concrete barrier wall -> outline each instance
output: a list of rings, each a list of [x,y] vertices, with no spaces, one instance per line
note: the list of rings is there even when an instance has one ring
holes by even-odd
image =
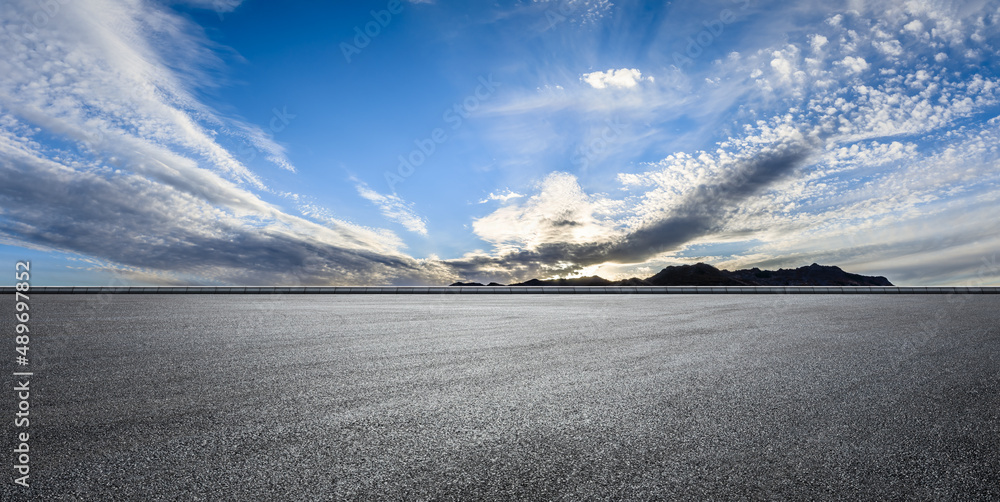
[[[28,293],[38,294],[996,294],[1000,293],[1000,287],[917,287],[791,286],[700,286],[634,286],[570,287],[561,286],[519,287],[506,286],[458,287],[78,287],[35,286]],[[0,287],[0,294],[14,295],[15,287]]]

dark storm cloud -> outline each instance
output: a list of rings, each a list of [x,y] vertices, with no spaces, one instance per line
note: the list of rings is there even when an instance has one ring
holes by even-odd
[[[253,225],[198,198],[165,185],[132,175],[109,176],[70,170],[43,160],[16,155],[0,160],[0,207],[5,208],[0,218],[0,233],[18,241],[104,259],[122,265],[150,270],[192,275],[227,283],[326,284],[333,282],[359,284],[391,280],[396,277],[419,276],[417,261],[405,256],[378,252],[373,245],[368,250],[355,246],[337,246],[278,225]],[[344,242],[361,239],[346,232],[342,236]]]
[[[808,151],[801,147],[794,147],[784,151],[762,154],[740,166],[717,184],[699,187],[685,199],[671,217],[631,233],[622,241],[612,246],[608,253],[608,261],[627,263],[641,261],[667,250],[674,248],[706,233],[719,223],[726,212],[737,204],[758,193],[804,162]]]
[[[566,272],[574,272],[583,267],[607,262],[622,263],[636,263],[645,261],[665,251],[673,249],[709,232],[721,223],[726,213],[741,202],[763,190],[804,162],[808,155],[808,148],[801,146],[790,146],[759,155],[737,165],[723,178],[715,184],[699,186],[666,218],[633,231],[618,239],[599,243],[545,243],[531,250],[525,250],[495,258],[486,256],[446,262],[460,273],[470,274],[484,268],[498,267],[508,270],[511,275],[523,277],[542,272],[552,272],[560,264],[573,264]]]

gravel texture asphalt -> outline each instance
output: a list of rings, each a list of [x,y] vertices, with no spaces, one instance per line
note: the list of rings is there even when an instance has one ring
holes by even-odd
[[[9,455],[2,500],[781,500],[831,499],[1000,500],[1000,297],[940,295],[902,296],[674,296],[522,295],[508,296],[72,295],[35,295],[31,301],[30,490],[13,484],[14,453]],[[16,447],[14,372],[14,335],[5,337],[3,412],[7,452]],[[0,320],[3,333],[13,333],[12,314]],[[2,312],[13,312],[13,298],[1,299]]]

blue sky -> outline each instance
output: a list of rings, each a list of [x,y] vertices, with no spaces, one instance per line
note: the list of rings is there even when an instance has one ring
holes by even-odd
[[[707,262],[722,268],[788,268],[819,262],[909,285],[999,285],[1000,113],[1000,3],[981,1],[644,2],[593,0],[468,2],[422,1],[328,3],[200,0],[186,2],[15,0],[0,5],[0,260],[32,259],[36,284],[269,284],[314,285],[446,284],[458,280],[499,281],[596,274],[613,279],[652,275],[666,265]]]

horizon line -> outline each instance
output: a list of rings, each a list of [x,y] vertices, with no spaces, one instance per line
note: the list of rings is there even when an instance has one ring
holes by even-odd
[[[963,286],[36,286],[23,293],[48,294],[1000,294],[1000,286],[967,287]],[[0,286],[0,294],[15,294],[17,288],[10,286]]]

